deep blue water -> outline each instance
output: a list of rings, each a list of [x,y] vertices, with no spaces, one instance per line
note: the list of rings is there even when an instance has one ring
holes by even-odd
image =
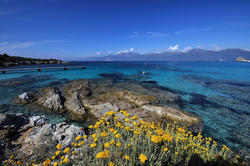
[[[11,103],[13,98],[22,93],[40,88],[51,83],[55,84],[59,84],[69,80],[88,78],[100,78],[99,74],[104,73],[121,73],[128,76],[137,75],[146,77],[140,77],[140,80],[155,80],[159,85],[167,87],[171,89],[180,95],[183,101],[182,109],[196,114],[203,119],[205,128],[203,135],[210,136],[221,143],[225,144],[239,153],[250,154],[250,137],[249,139],[250,128],[250,63],[238,62],[74,62],[66,65],[83,65],[87,67],[86,70],[79,69],[65,70],[50,70],[39,72],[35,71],[21,72],[10,72],[6,74],[0,74],[0,81],[28,79],[27,83],[17,86],[3,86],[3,82],[0,82],[0,112],[23,112],[29,114],[42,114],[38,107],[31,110]],[[65,121],[64,117],[49,115],[48,118],[53,122]]]

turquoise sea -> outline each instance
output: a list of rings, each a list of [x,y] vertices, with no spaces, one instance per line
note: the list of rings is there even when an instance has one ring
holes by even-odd
[[[59,85],[70,80],[81,79],[101,78],[100,73],[107,73],[119,80],[123,77],[140,81],[147,81],[151,80],[155,81],[160,85],[168,88],[181,96],[182,101],[180,107],[184,110],[191,112],[201,117],[204,122],[204,135],[209,136],[216,140],[220,143],[225,144],[238,153],[244,155],[249,159],[250,149],[250,67],[250,63],[240,62],[73,62],[65,65],[74,66],[86,66],[85,70],[79,69],[59,70],[44,70],[40,72],[36,71],[8,72],[5,74],[0,73],[0,112],[19,112],[27,114],[41,114],[45,113],[38,108],[29,109],[23,106],[18,106],[13,103],[13,99],[18,95],[24,92],[35,90],[47,85]],[[56,123],[65,120],[64,117],[56,115],[47,115],[52,123]],[[14,81],[22,81],[21,85],[11,85]],[[15,68],[23,68],[28,66],[21,66]],[[38,67],[37,65],[27,67]]]

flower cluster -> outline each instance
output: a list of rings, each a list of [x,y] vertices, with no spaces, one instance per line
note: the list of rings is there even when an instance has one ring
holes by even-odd
[[[196,135],[182,127],[174,124],[157,124],[153,122],[146,122],[142,120],[137,116],[132,116],[127,112],[123,110],[117,112],[111,111],[106,113],[101,119],[94,124],[89,126],[89,136],[78,136],[74,139],[69,147],[65,147],[61,143],[56,146],[57,150],[53,156],[44,160],[40,165],[47,166],[51,165],[55,166],[60,165],[107,165],[111,166],[118,165],[142,165],[146,164],[151,165],[175,165],[182,162],[186,166],[191,160],[195,160],[194,156],[199,156],[199,160],[203,159],[203,163],[216,162],[220,159],[231,163],[244,164],[238,155],[234,157],[230,156],[231,151],[225,144],[220,150],[217,145],[217,142],[213,141],[210,137],[206,138],[199,133]],[[8,162],[13,159],[6,160],[6,165],[15,165]]]

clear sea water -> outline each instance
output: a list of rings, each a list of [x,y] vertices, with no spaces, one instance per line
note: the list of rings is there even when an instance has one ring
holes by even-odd
[[[204,122],[204,135],[209,136],[221,143],[225,144],[237,152],[249,157],[250,151],[250,63],[238,62],[73,62],[65,65],[73,66],[76,65],[88,67],[84,70],[80,69],[60,70],[34,71],[10,72],[6,74],[0,74],[0,112],[21,112],[27,114],[44,114],[39,108],[28,109],[22,106],[15,105],[12,100],[18,95],[24,92],[35,90],[50,84],[59,84],[68,80],[83,79],[100,78],[99,74],[104,73],[121,73],[125,75],[144,75],[148,77],[140,80],[155,80],[159,85],[167,87],[171,89],[180,95],[184,103],[182,109],[193,113],[201,117]],[[64,117],[55,115],[47,115],[51,122],[55,123],[66,120]],[[23,80],[27,82],[17,86],[10,86],[2,85],[7,81],[13,82],[17,80]],[[19,68],[27,67],[26,65]],[[27,66],[30,67],[38,67],[36,66]]]

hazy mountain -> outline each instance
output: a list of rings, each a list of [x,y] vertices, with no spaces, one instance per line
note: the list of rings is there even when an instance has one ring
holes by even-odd
[[[84,59],[84,60],[91,61],[221,61],[219,60],[226,61],[235,61],[236,58],[239,57],[250,59],[250,51],[248,51],[240,49],[226,49],[218,51],[207,50],[201,49],[193,49],[186,52],[179,52],[181,51],[173,52],[153,53],[146,54],[132,53],[124,53],[113,55],[109,55],[101,57],[92,57]]]

